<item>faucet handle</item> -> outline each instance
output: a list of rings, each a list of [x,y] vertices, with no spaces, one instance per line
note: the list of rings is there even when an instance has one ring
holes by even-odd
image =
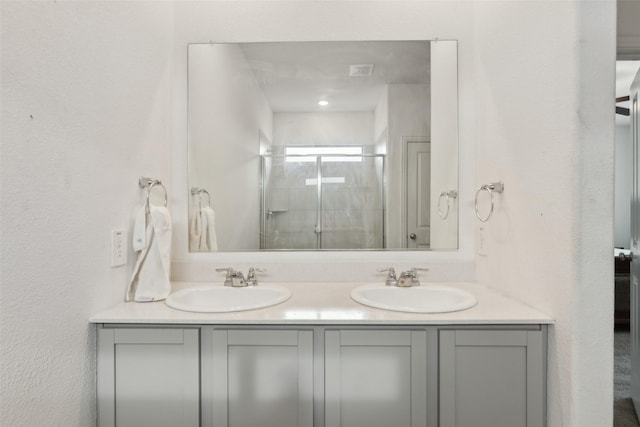
[[[419,286],[420,282],[418,279],[418,271],[428,271],[428,268],[420,268],[412,267],[411,269],[402,272],[398,281],[398,286],[405,287],[415,286]]]
[[[258,283],[257,278],[255,273],[262,273],[266,272],[266,269],[263,269],[251,267],[248,272],[246,280],[248,286],[254,286],[258,285]]]
[[[397,284],[397,280],[396,273],[394,267],[388,267],[386,268],[378,268],[377,271],[380,272],[388,272],[388,274],[385,283],[386,286],[396,286]]]
[[[215,271],[218,272],[226,272],[226,274],[227,278],[231,277],[234,273],[236,273],[234,269],[230,267],[227,267],[223,268],[216,268]]]
[[[217,268],[216,271],[221,272],[225,271],[227,273],[224,282],[224,286],[241,287],[247,286],[246,280],[241,272],[237,271],[229,267],[224,268]]]

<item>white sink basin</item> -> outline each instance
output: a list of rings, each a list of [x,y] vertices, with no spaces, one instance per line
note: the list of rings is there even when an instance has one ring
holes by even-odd
[[[477,300],[471,293],[455,288],[437,285],[425,285],[409,287],[402,287],[379,285],[366,285],[353,289],[350,297],[357,302],[372,307],[395,311],[422,313],[440,313],[464,310],[477,305]]]
[[[285,287],[257,285],[259,286],[236,287],[224,286],[207,286],[187,288],[173,293],[166,299],[166,303],[169,307],[183,311],[200,312],[228,312],[250,310],[276,305],[290,299],[291,291]]]

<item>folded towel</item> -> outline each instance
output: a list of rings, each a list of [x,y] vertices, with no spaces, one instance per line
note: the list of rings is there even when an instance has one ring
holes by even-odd
[[[171,220],[168,209],[164,207],[151,206],[147,221],[136,221],[136,228],[146,222],[145,238],[146,246],[138,250],[139,254],[127,292],[125,300],[141,302],[164,300],[171,292],[170,275]],[[134,229],[134,236],[138,235],[140,231]],[[134,240],[134,248],[139,246]]]
[[[209,207],[204,207],[204,208],[197,210],[191,218],[189,244],[191,252],[214,252],[218,250],[215,228],[215,212]]]

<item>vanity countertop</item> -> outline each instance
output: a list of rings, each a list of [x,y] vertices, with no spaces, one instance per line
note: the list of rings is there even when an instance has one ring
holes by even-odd
[[[297,283],[274,283],[262,282],[266,286],[272,284],[287,287],[293,292],[290,299],[278,305],[254,310],[223,313],[201,313],[181,311],[170,308],[163,301],[147,303],[123,302],[92,317],[89,322],[96,323],[123,324],[306,324],[325,325],[329,324],[396,325],[444,325],[463,324],[467,325],[500,324],[550,324],[555,323],[551,317],[521,302],[504,296],[484,286],[474,283],[439,283],[437,284],[467,290],[477,298],[479,304],[467,310],[445,313],[424,314],[390,311],[361,305],[350,298],[351,290],[366,283],[309,282]],[[201,286],[205,283],[193,282],[173,282],[174,291],[190,286]]]

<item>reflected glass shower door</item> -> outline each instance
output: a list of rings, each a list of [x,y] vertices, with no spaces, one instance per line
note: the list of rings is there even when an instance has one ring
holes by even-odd
[[[262,206],[261,249],[275,250],[280,249],[315,249],[319,247],[317,234],[315,230],[318,212],[318,186],[312,181],[317,180],[317,167],[315,158],[311,160],[297,156],[262,156]]]
[[[370,156],[361,156],[335,157],[323,156],[321,160],[321,218],[322,222],[321,249],[381,249],[385,247],[384,219],[384,156],[372,155]]]
[[[266,156],[262,156],[262,196],[261,249],[273,250],[284,249],[300,250],[321,249],[380,249],[385,247],[384,226],[384,155],[342,156]]]

